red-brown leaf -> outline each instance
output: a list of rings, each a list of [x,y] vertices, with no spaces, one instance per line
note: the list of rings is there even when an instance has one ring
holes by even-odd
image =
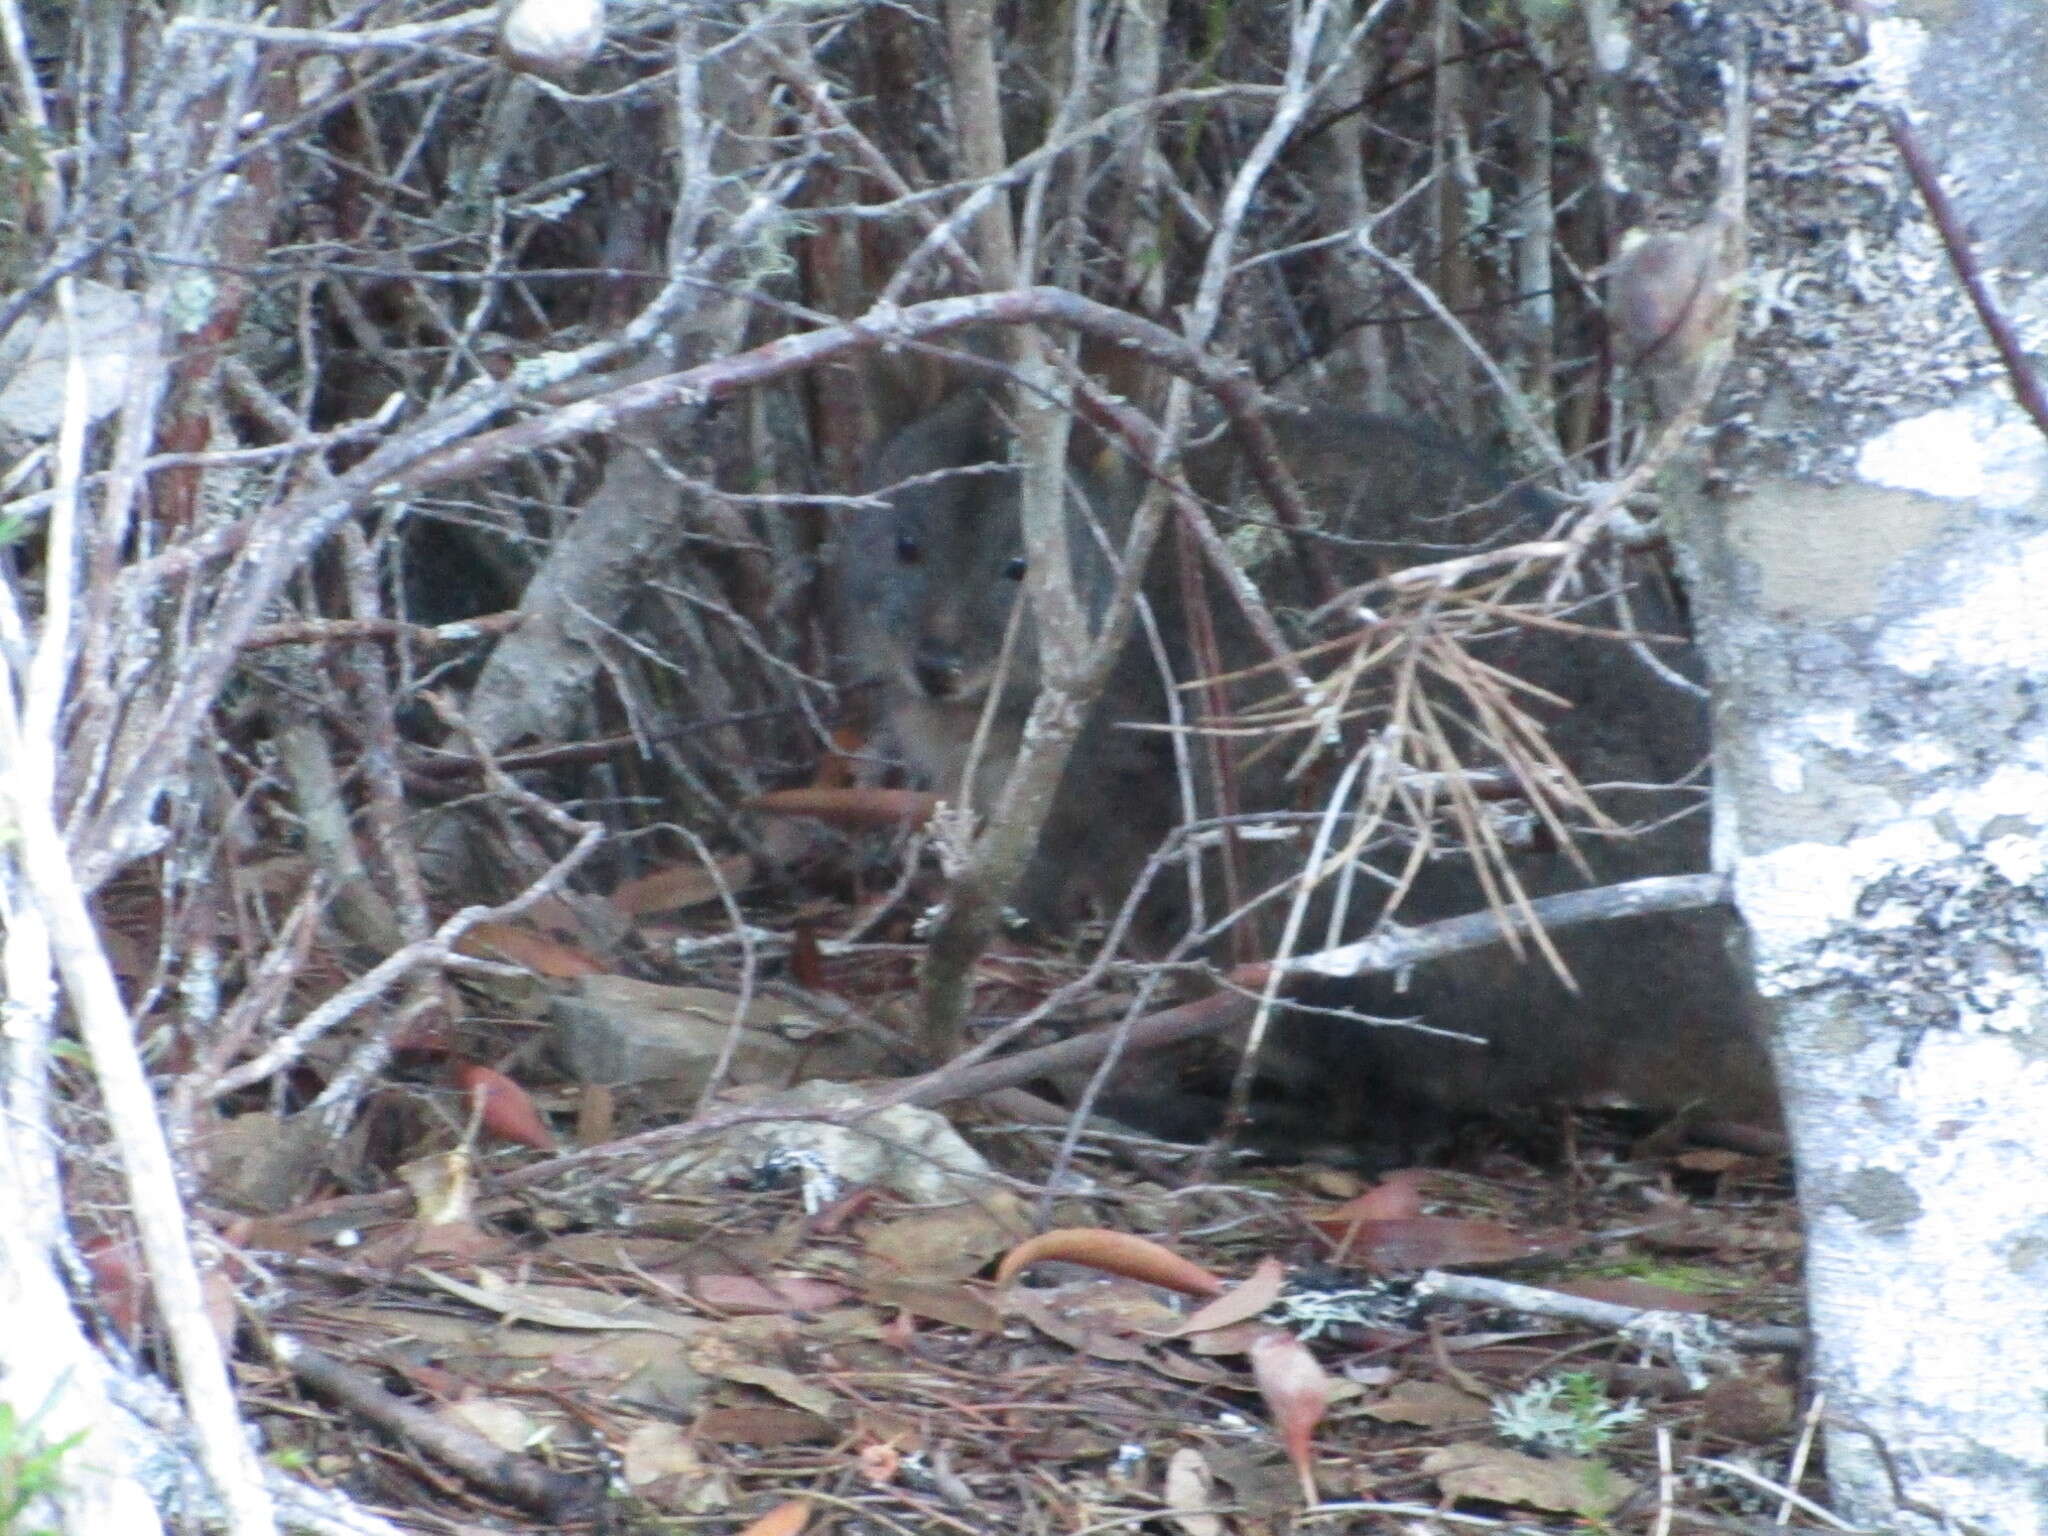
[[[606,967],[583,951],[525,928],[503,923],[481,923],[468,930],[455,944],[461,953],[481,958],[502,959],[548,978],[562,980],[603,973]]]
[[[1498,1223],[1466,1218],[1419,1216],[1404,1219],[1332,1222],[1318,1218],[1314,1224],[1340,1246],[1331,1257],[1386,1273],[1468,1265],[1496,1264],[1522,1260],[1554,1248],[1554,1240],[1537,1240]]]
[[[1320,1501],[1314,1478],[1313,1434],[1328,1405],[1330,1383],[1318,1362],[1302,1342],[1284,1330],[1271,1329],[1253,1341],[1249,1352],[1254,1381],[1272,1413],[1275,1428],[1300,1481],[1306,1505],[1313,1507]]]
[[[503,1073],[476,1063],[458,1063],[451,1072],[456,1085],[477,1109],[482,1127],[500,1139],[546,1152],[556,1149],[555,1137],[526,1091]]]
[[[834,788],[802,787],[767,792],[744,802],[742,808],[763,814],[809,816],[849,831],[903,825],[922,826],[936,807],[940,798],[931,792],[867,787]]]
[[[1423,1214],[1422,1185],[1431,1174],[1427,1169],[1409,1168],[1390,1172],[1375,1185],[1340,1205],[1317,1216],[1317,1222],[1327,1231],[1332,1224],[1372,1220],[1377,1221],[1409,1219]]]
[[[798,1536],[808,1522],[813,1507],[808,1500],[798,1499],[788,1501],[771,1510],[747,1527],[741,1536]]]
[[[800,920],[794,924],[791,935],[790,974],[797,985],[815,993],[829,991],[825,965],[815,923],[807,920]]]
[[[93,1298],[112,1326],[130,1343],[135,1345],[140,1339],[147,1287],[138,1246],[130,1237],[101,1234],[81,1243],[82,1254],[93,1279]]]
[[[627,918],[681,909],[720,899],[722,893],[739,893],[754,879],[753,859],[744,853],[718,860],[712,868],[694,859],[666,867],[621,884],[609,897],[612,907]]]
[[[1006,1284],[1028,1265],[1048,1259],[1076,1263],[1190,1295],[1214,1297],[1222,1293],[1225,1284],[1218,1276],[1161,1245],[1136,1236],[1103,1228],[1055,1229],[1021,1243],[1006,1255],[996,1273],[997,1284]]]

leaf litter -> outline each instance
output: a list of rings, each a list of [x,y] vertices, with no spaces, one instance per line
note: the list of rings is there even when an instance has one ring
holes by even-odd
[[[443,1432],[485,1437],[499,1461],[545,1472],[543,1495],[584,1499],[545,1513],[448,1456],[369,1395],[297,1390],[284,1369],[251,1385],[274,1446],[368,1500],[507,1530],[572,1527],[602,1504],[617,1531],[686,1516],[720,1530],[1068,1530],[1142,1524],[1201,1535],[1290,1529],[1415,1530],[1438,1508],[1513,1530],[1648,1527],[1677,1513],[1726,1520],[1775,1505],[1712,1464],[1739,1464],[1770,1487],[1791,1463],[1800,1426],[1793,1361],[1768,1352],[1729,1353],[1704,1381],[1633,1334],[1576,1320],[1572,1305],[1748,1324],[1796,1320],[1797,1231],[1782,1166],[1756,1157],[1699,1168],[1630,1160],[1629,1142],[1597,1118],[1579,1126],[1568,1166],[1529,1160],[1497,1144],[1450,1172],[1403,1170],[1374,1186],[1333,1167],[1272,1168],[1196,1185],[1193,1148],[1086,1141],[1049,1198],[1057,1132],[963,1114],[958,1125],[904,1105],[891,1123],[940,1176],[912,1194],[888,1184],[888,1156],[796,1171],[771,1167],[772,1133],[750,1130],[753,1166],[655,1153],[495,1196],[503,1174],[540,1154],[486,1141],[469,1198],[431,1214],[371,1203],[374,1219],[339,1229],[325,1206],[242,1224],[238,1233],[281,1284],[271,1329],[303,1338],[435,1416]],[[1554,1301],[1541,1315],[1438,1294],[1425,1272],[1513,1280]],[[1518,1400],[1583,1414],[1572,1454],[1503,1435]],[[810,1113],[833,1119],[830,1085],[811,1084]],[[1679,1477],[1659,1479],[1658,1436],[1669,1436]]]

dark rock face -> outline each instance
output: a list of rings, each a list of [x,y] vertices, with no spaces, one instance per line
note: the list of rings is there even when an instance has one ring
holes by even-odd
[[[1721,912],[1639,917],[1557,934],[1576,992],[1539,958],[1517,959],[1504,944],[1420,968],[1408,977],[1306,983],[1273,1048],[1276,1136],[1360,1142],[1393,1159],[1430,1140],[1446,1116],[1546,1102],[1615,1103],[1769,1119],[1776,1105],[1745,986],[1727,950],[1732,924]],[[925,478],[957,466],[1003,460],[995,411],[979,393],[965,395],[898,436],[877,456],[869,481],[890,503],[849,523],[842,555],[850,645],[863,670],[882,679],[884,718],[911,767],[938,786],[960,786],[985,703],[996,697],[969,797],[986,811],[1013,759],[1038,678],[1028,618],[1013,625],[1023,575],[1015,475],[1003,470]],[[1670,680],[1701,675],[1690,643],[1629,647],[1598,634],[1504,624],[1469,649],[1542,725],[1549,745],[1629,835],[1588,827],[1574,841],[1596,884],[1706,868],[1706,701]],[[1274,417],[1274,433],[1316,516],[1320,558],[1341,582],[1542,535],[1557,513],[1548,497],[1510,489],[1461,442],[1423,423],[1328,409]],[[1076,748],[1019,905],[1056,925],[1087,901],[1117,903],[1182,813],[1170,742],[1159,733],[1116,730],[1116,722],[1162,720],[1166,697],[1148,644],[1134,640]],[[1223,441],[1190,457],[1190,484],[1231,511],[1249,566],[1277,612],[1293,616],[1314,604],[1307,575],[1270,535],[1231,444]],[[1074,563],[1085,608],[1098,614],[1114,581],[1090,517],[1113,539],[1126,523],[1135,492],[1109,471],[1071,475]],[[1566,616],[1584,630],[1682,638],[1685,619],[1663,575],[1645,561]],[[1486,891],[1469,858],[1452,850],[1422,859],[1397,919],[1412,924],[1486,908]],[[1521,889],[1536,897],[1585,886],[1587,873],[1542,829],[1509,859]],[[1165,649],[1182,678],[1192,675],[1179,583],[1163,572],[1146,584]],[[1279,772],[1292,752],[1274,753],[1238,777],[1243,809],[1273,811],[1302,796]],[[1212,594],[1207,603],[1226,667],[1258,659],[1232,606]],[[1160,883],[1153,933],[1172,933],[1184,914],[1172,875]],[[1485,1042],[1469,1043],[1325,1012],[1413,1020]],[[1235,684],[1236,703],[1274,690],[1270,680]],[[1469,701],[1453,694],[1441,719],[1470,718]]]

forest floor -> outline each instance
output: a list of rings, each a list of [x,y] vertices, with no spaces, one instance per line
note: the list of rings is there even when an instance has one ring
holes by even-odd
[[[370,1114],[355,1192],[225,1227],[268,1286],[270,1351],[238,1370],[272,1459],[421,1531],[1044,1532],[1758,1531],[1816,1526],[1816,1451],[1798,1387],[1800,1238],[1783,1158],[1700,1146],[1609,1114],[1475,1128],[1443,1166],[1368,1178],[1335,1166],[1266,1164],[1144,1138],[1017,1123],[974,1103],[852,1120],[861,1091],[813,1080],[799,1120],[722,1099],[706,1135],[674,1132],[699,1106],[658,1081],[618,1092],[582,1087],[541,1053],[539,1027],[491,1059],[454,1067],[471,1115]],[[549,990],[738,1011],[741,993],[625,980],[529,947]],[[889,1017],[909,974],[900,960],[815,964],[808,986],[857,996],[868,1019]],[[581,1151],[561,1153],[553,1127],[574,1121]]]

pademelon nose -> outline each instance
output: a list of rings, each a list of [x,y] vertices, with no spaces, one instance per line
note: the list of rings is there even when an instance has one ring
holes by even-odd
[[[932,699],[946,699],[955,694],[960,686],[964,669],[960,654],[951,647],[925,640],[918,645],[912,659],[912,669],[918,685]]]

